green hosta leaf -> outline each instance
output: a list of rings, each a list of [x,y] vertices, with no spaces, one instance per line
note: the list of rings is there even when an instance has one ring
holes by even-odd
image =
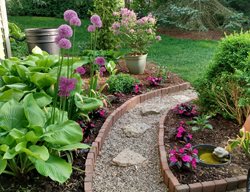
[[[65,110],[64,112],[60,110],[57,107],[55,110],[54,123],[56,124],[67,121],[68,119],[68,114]],[[51,123],[52,109],[52,107],[47,107],[45,111],[46,111],[46,117],[48,120],[47,124],[48,123],[49,123],[48,125],[52,124]]]
[[[10,100],[10,101],[6,103],[1,107],[0,112],[0,126],[1,128],[6,130],[10,130],[14,128],[26,127],[28,123],[27,122],[25,115],[23,106],[21,104],[14,100]]]
[[[35,162],[35,167],[37,170],[41,175],[50,177],[51,179],[60,183],[64,183],[70,176],[72,172],[72,166],[64,160],[58,157],[54,156],[50,156],[48,160],[47,161],[37,160]]]
[[[34,131],[29,131],[25,136],[26,141],[28,141],[34,143],[34,144],[38,142],[40,138],[40,137],[36,135]]]
[[[41,93],[35,93],[33,94],[34,98],[39,106],[40,107],[42,108],[48,105],[52,102],[52,97],[43,92],[39,92]]]
[[[0,151],[6,152],[9,148],[9,146],[5,144],[1,145],[0,146]]]
[[[37,72],[32,75],[30,80],[37,86],[40,88],[48,87],[51,86],[51,85],[56,83],[56,77],[51,75],[47,73],[39,73]]]
[[[16,140],[19,139],[20,139],[25,136],[25,132],[21,130],[15,129],[15,128],[11,130],[9,134],[12,138]]]
[[[18,77],[14,76],[2,76],[2,80],[3,80],[5,84],[10,84],[19,83],[23,81]]]
[[[48,68],[48,69],[53,66],[55,66],[59,60],[59,57],[55,55],[49,55],[45,56],[37,61],[36,60],[36,64],[39,68],[40,67]]]
[[[14,147],[13,149],[10,149],[6,151],[3,157],[3,159],[12,159],[18,154],[15,150]]]
[[[18,74],[20,77],[21,78],[25,80],[28,79],[29,75],[30,72],[28,68],[22,65],[16,65],[16,67]]]
[[[78,149],[86,149],[90,148],[90,146],[82,143],[78,143],[74,144],[68,145],[58,148],[54,148],[57,150],[60,151],[68,151]]]
[[[213,129],[213,126],[211,124],[207,124],[203,127],[209,129]]]
[[[1,65],[0,66],[0,76],[6,75],[7,72],[8,74],[8,70],[4,67]]]
[[[15,89],[10,89],[1,93],[0,94],[0,102],[7,102],[11,100],[12,99],[16,100],[17,101],[18,101],[23,97],[24,93],[23,91]]]
[[[75,103],[78,108],[82,111],[86,113],[87,113],[96,109],[98,109],[98,108],[103,106],[103,102],[101,100],[94,98],[84,97],[76,94],[75,97]]]
[[[200,127],[194,127],[196,126],[192,127],[192,131],[199,131],[200,129]]]
[[[37,46],[36,46],[32,49],[32,53],[36,55],[43,55],[43,51]]]
[[[26,90],[27,86],[26,84],[20,83],[14,83],[16,84],[4,85],[7,87],[11,89],[24,90]]]
[[[11,145],[16,142],[15,141],[9,134],[7,134],[3,136],[0,136],[0,144],[5,144],[9,146],[13,146]]]
[[[7,160],[3,159],[3,158],[0,154],[0,175],[1,175],[7,166]]]
[[[44,140],[54,145],[68,145],[78,143],[82,140],[82,130],[78,124],[74,121],[68,120],[68,121],[61,123],[57,124],[53,124],[47,127],[46,129],[46,133],[44,136]]]
[[[46,117],[44,112],[40,108],[33,97],[33,96],[31,93],[24,98],[24,111],[27,119],[29,123],[29,126],[37,126],[44,127],[44,126],[46,122]]]

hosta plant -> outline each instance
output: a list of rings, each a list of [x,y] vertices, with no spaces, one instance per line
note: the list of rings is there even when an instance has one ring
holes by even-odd
[[[198,113],[195,106],[188,103],[181,103],[183,104],[178,104],[177,106],[173,108],[173,111],[177,114],[181,116],[188,117],[192,117],[197,115]]]
[[[0,112],[0,174],[9,174],[15,176],[22,176],[35,169],[42,175],[50,177],[53,180],[63,184],[70,176],[72,172],[72,165],[59,155],[67,153],[78,148],[88,148],[87,145],[80,143],[82,139],[82,131],[79,125],[75,121],[68,120],[67,113],[56,109],[55,113],[56,115],[54,124],[51,124],[52,112],[52,107],[45,108],[41,108],[31,92],[20,102],[13,99],[5,103],[1,103]]]
[[[213,126],[209,123],[208,119],[212,117],[208,115],[202,115],[200,116],[194,117],[192,121],[187,122],[187,124],[192,125],[193,125],[192,130],[193,131],[201,131],[205,129],[209,129],[212,130],[213,128]]]
[[[177,148],[170,150],[170,157],[169,155],[170,166],[173,167],[178,168],[176,169],[184,171],[187,170],[192,170],[196,169],[196,167],[198,160],[198,150],[196,149],[192,149],[192,145],[189,143],[182,148]]]

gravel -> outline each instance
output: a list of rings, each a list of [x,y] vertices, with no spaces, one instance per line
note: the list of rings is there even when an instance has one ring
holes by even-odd
[[[192,89],[183,91],[163,97],[158,97],[144,102],[128,112],[119,119],[112,128],[105,142],[100,155],[97,160],[96,164],[94,182],[94,192],[163,192],[167,191],[160,173],[159,159],[157,141],[158,134],[157,127],[161,116],[166,110],[171,108],[178,104],[186,101],[197,96]],[[145,163],[139,165],[126,167],[120,167],[113,164],[112,159],[118,155],[122,150],[128,148],[133,151],[140,154],[147,159]],[[140,138],[127,138],[122,129],[126,125],[141,122],[148,124],[150,127]],[[141,116],[141,111],[150,105],[154,108],[159,108],[164,110],[159,114]],[[177,95],[179,97],[172,97]]]

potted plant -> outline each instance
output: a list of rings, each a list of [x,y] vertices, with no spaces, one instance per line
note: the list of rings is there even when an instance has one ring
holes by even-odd
[[[141,18],[137,18],[137,14],[132,10],[126,8],[122,8],[119,12],[114,12],[113,15],[117,17],[117,21],[112,24],[112,30],[119,39],[121,48],[128,50],[128,54],[125,55],[125,61],[130,73],[137,74],[143,74],[146,66],[146,62],[148,51],[149,46],[157,40],[161,40],[161,36],[156,36],[156,19],[150,14],[147,16]]]

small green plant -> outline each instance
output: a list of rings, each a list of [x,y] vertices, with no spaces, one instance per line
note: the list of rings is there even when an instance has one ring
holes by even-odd
[[[136,83],[140,83],[138,82],[140,81],[134,78],[128,74],[117,74],[119,75],[114,75],[110,76],[110,77],[107,81],[107,82],[109,86],[109,92],[114,93],[129,93],[133,92],[134,87]]]
[[[208,115],[202,115],[200,116],[194,117],[192,121],[187,122],[187,124],[192,125],[196,125],[192,127],[192,131],[201,131],[205,129],[211,129],[212,131],[213,127],[211,124],[210,125],[208,119],[212,117]]]
[[[157,77],[163,78],[162,79],[163,82],[166,81],[167,77],[167,71],[168,71],[166,66],[162,66],[162,65],[158,67]]]

